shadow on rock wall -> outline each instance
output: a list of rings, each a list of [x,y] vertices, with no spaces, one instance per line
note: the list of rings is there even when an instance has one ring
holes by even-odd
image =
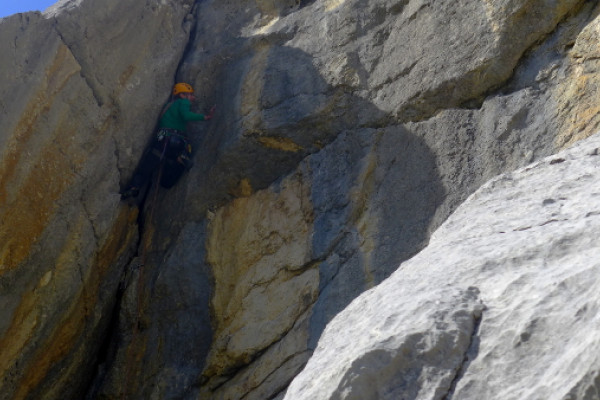
[[[220,137],[208,137],[206,142],[217,141],[217,145],[203,147],[201,151],[207,154],[218,149],[212,165],[201,165],[207,175],[195,178],[205,189],[217,182],[251,182],[251,192],[237,194],[251,197],[256,190],[267,188],[276,193],[282,180],[295,170],[308,187],[313,210],[312,260],[305,265],[319,265],[318,297],[314,306],[305,352],[313,348],[327,322],[360,293],[382,281],[404,261],[422,248],[427,241],[429,224],[445,193],[436,170],[435,156],[422,139],[401,126],[389,122],[391,118],[371,103],[357,96],[348,87],[330,87],[313,64],[311,56],[297,49],[272,45],[254,48],[255,52],[244,60],[226,67],[233,79],[219,79],[226,82],[225,108],[232,111],[225,123],[228,129],[218,129]],[[291,325],[274,326],[272,315],[265,311],[269,319],[251,322],[258,327],[244,329],[248,336],[262,331],[261,344],[235,354],[218,356],[205,377],[220,381],[212,395],[232,399],[223,378],[240,385],[256,364],[266,364],[267,350],[289,332]],[[220,285],[217,278],[215,297],[226,298],[229,293],[221,293],[248,281],[246,269],[254,261],[238,258],[239,265],[215,265],[211,267],[228,269],[227,284]],[[220,336],[227,337],[235,322],[213,321]],[[294,377],[290,373],[267,393],[271,396]],[[290,292],[281,302],[293,304],[304,300]],[[212,353],[227,352],[229,348],[214,344]],[[269,235],[285,237],[281,232],[265,229]],[[270,289],[265,285],[264,303],[268,304]],[[290,265],[269,265],[282,271]],[[255,241],[267,243],[272,239],[266,236]],[[244,249],[232,248],[228,251],[243,253]],[[260,230],[249,224],[248,231]],[[202,193],[202,188],[187,188]],[[230,321],[231,315],[220,315]],[[303,311],[294,318],[302,319]],[[255,393],[266,393],[256,388]],[[231,343],[223,339],[218,343]]]
[[[215,124],[199,144],[196,159],[198,166],[191,176],[197,183],[189,187],[196,199],[206,199],[203,204],[216,205],[248,193],[240,193],[239,186],[241,181],[247,182],[253,191],[264,189],[281,177],[289,173],[308,155],[319,151],[334,139],[342,131],[359,127],[385,117],[382,112],[355,97],[344,87],[330,87],[314,67],[311,55],[277,43],[280,39],[250,41],[245,50],[239,50],[243,57],[221,66],[217,81],[222,82],[217,95],[220,112]]]
[[[400,264],[425,246],[428,240],[430,223],[445,193],[436,169],[435,156],[422,139],[400,126],[391,126],[386,128],[358,130],[344,133],[328,148],[311,158],[310,165],[314,172],[312,195],[315,212],[313,250],[316,258],[323,260],[320,269],[320,295],[313,312],[309,347],[313,350],[325,325],[363,291],[369,289],[389,276]]]
[[[139,303],[134,274],[130,288],[124,293],[115,354],[107,361],[108,371],[99,395],[117,395],[123,390],[132,393],[133,398],[176,398],[192,393],[219,391],[227,398],[236,398],[245,385],[250,379],[259,379],[256,398],[270,398],[288,384],[299,370],[291,371],[267,388],[258,377],[249,377],[254,364],[263,362],[267,349],[289,333],[290,325],[274,326],[271,320],[259,321],[257,329],[268,329],[260,345],[242,352],[241,356],[221,356],[218,367],[207,365],[214,372],[198,380],[208,354],[222,351],[213,337],[215,330],[228,332],[219,318],[231,319],[231,315],[218,315],[212,307],[211,296],[224,296],[214,278],[204,250],[209,235],[204,220],[207,209],[225,204],[239,196],[249,196],[278,182],[298,168],[307,170],[314,214],[312,258],[319,263],[319,292],[310,326],[310,338],[305,350],[313,348],[326,323],[360,293],[381,281],[426,243],[429,222],[444,194],[436,169],[434,156],[422,140],[401,126],[386,126],[387,115],[346,88],[329,86],[314,66],[310,54],[274,42],[256,41],[240,53],[246,56],[223,65],[218,80],[224,84],[218,97],[220,112],[206,136],[199,141],[195,168],[174,188],[159,194],[154,221],[147,223],[144,242],[152,243],[144,269],[143,294]],[[138,304],[142,304],[141,328],[131,348],[132,324]],[[234,274],[248,265],[226,265]],[[291,292],[284,302],[299,303]],[[194,81],[187,76],[179,76],[181,80]],[[282,271],[287,265],[273,265]]]

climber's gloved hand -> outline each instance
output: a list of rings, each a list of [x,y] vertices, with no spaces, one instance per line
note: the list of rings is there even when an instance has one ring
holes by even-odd
[[[207,115],[205,115],[205,120],[209,120],[213,118],[216,109],[216,105],[212,105],[214,106],[212,107]]]

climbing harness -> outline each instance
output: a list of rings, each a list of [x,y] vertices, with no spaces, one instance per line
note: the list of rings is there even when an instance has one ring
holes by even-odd
[[[182,139],[187,141],[187,137],[180,131],[176,129],[166,128],[160,128],[157,133],[157,138],[159,142],[163,140],[163,139],[167,137],[176,136]]]
[[[160,143],[166,140],[165,144],[161,152],[161,157],[165,157],[176,160],[186,167],[186,169],[190,169],[192,164],[191,160],[192,148],[188,138],[184,135],[179,130],[166,128],[161,128],[157,134],[157,143]],[[155,148],[153,151],[155,155],[159,156],[159,150]]]

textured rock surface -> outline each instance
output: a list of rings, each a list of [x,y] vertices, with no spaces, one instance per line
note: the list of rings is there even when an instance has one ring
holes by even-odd
[[[568,150],[512,173],[502,175],[487,183],[475,193],[434,233],[427,248],[401,266],[390,278],[355,300],[329,324],[305,370],[293,381],[285,399],[448,399],[570,399],[597,398],[598,342],[597,308],[598,270],[597,254],[600,250],[596,238],[600,230],[600,196],[594,185],[600,178],[600,136],[596,135]]]
[[[414,0],[207,0],[201,1],[63,0],[43,14],[31,13],[0,20],[3,54],[11,54],[0,61],[0,113],[4,126],[0,136],[0,398],[78,398],[88,388],[87,398],[281,399],[287,386],[308,360],[327,323],[362,292],[375,286],[426,245],[432,232],[480,185],[497,174],[529,164],[597,131],[597,102],[599,5],[583,0],[438,1]],[[196,166],[171,190],[146,191],[137,205],[119,202],[117,191],[129,179],[153,129],[158,114],[174,80],[188,81],[198,89],[200,108],[218,104],[217,117],[208,124],[192,124]],[[437,339],[423,348],[428,360],[406,354],[442,386],[447,385],[478,319],[481,298],[467,287],[435,291],[449,313],[441,316],[434,307],[422,310],[429,318],[414,325],[413,343],[434,338],[418,333],[432,324]],[[444,345],[452,347],[446,361],[434,351]]]
[[[121,207],[118,194],[120,170],[131,171],[154,122],[146,116],[157,113],[167,90],[184,48],[187,33],[182,24],[192,2],[167,2],[154,6],[121,1],[81,2],[77,5],[64,1],[55,7],[62,12],[20,14],[0,20],[3,58],[0,62],[0,116],[3,126],[0,136],[0,300],[0,399],[45,398],[82,398],[94,373],[96,356],[104,341],[115,303],[122,272],[134,253],[137,243],[136,208]]]

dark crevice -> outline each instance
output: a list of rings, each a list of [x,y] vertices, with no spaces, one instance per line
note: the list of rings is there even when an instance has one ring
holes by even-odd
[[[141,267],[139,263],[140,257],[140,249],[142,245],[144,232],[145,217],[143,212],[139,212],[137,217],[138,237],[138,241],[134,245],[137,250],[128,261],[124,263],[119,281],[119,285],[115,294],[115,300],[113,305],[108,313],[108,323],[105,330],[105,334],[96,356],[94,373],[86,395],[85,400],[93,400],[97,399],[105,381],[106,375],[115,362],[120,343],[121,332],[120,329],[120,319],[125,293],[131,283],[132,273],[134,270]],[[152,185],[150,187],[142,197],[137,205],[142,211]]]
[[[184,17],[183,24],[190,18],[191,20],[191,24],[190,31],[188,35],[188,40],[183,52],[181,58],[175,71],[173,82],[177,81],[177,78],[180,74],[180,72],[187,59],[189,54],[193,54],[195,49],[194,46],[194,38],[196,37],[198,29],[197,18],[195,17],[196,9],[203,0],[197,0],[194,5],[191,9],[189,13]]]
[[[143,212],[148,204],[151,208],[150,199],[151,193],[159,189],[154,185],[160,185],[157,181],[157,173],[155,172],[150,182],[130,206],[138,207],[140,211],[137,216],[138,240],[135,246],[137,250],[128,262],[124,264],[114,304],[109,314],[109,320],[103,339],[96,357],[94,373],[85,400],[93,400],[97,398],[102,388],[106,375],[115,361],[119,345],[121,333],[119,327],[119,323],[124,295],[130,283],[132,271],[142,266],[143,261],[141,251],[146,230],[147,213]],[[196,19],[194,18],[186,47],[176,71],[178,72],[187,54],[192,51],[192,38],[196,30]],[[103,105],[102,101],[88,80],[82,75],[90,87],[99,106]],[[70,48],[62,36],[55,24],[55,30],[65,45]],[[119,151],[115,143],[115,152]],[[188,15],[193,15],[194,8]]]
[[[452,400],[454,395],[455,390],[458,383],[463,377],[470,364],[477,356],[479,351],[480,339],[479,333],[481,324],[483,317],[483,311],[479,312],[473,314],[473,328],[469,345],[464,355],[463,361],[457,370],[447,393],[441,400]]]
[[[315,0],[300,0],[299,5],[299,9],[301,9],[311,5],[317,1]]]
[[[124,263],[115,296],[114,303],[108,313],[108,322],[98,351],[96,355],[94,370],[89,387],[86,392],[85,400],[96,400],[102,388],[107,374],[116,358],[121,336],[119,325],[124,295],[129,285],[131,278],[131,272],[140,266],[136,262],[139,258],[139,250],[141,246],[144,232],[144,213],[139,212],[137,217],[138,237],[138,241],[134,245],[137,250],[128,261]],[[146,193],[137,204],[142,210],[147,197]]]
[[[125,269],[120,282],[112,309],[109,313],[109,319],[106,330],[106,334],[100,346],[96,357],[94,373],[92,376],[92,380],[85,396],[85,400],[93,400],[97,398],[99,392],[103,385],[107,373],[111,364],[114,360],[116,356],[119,339],[119,317],[121,310],[122,301],[126,287],[125,283],[127,275],[127,269]]]

